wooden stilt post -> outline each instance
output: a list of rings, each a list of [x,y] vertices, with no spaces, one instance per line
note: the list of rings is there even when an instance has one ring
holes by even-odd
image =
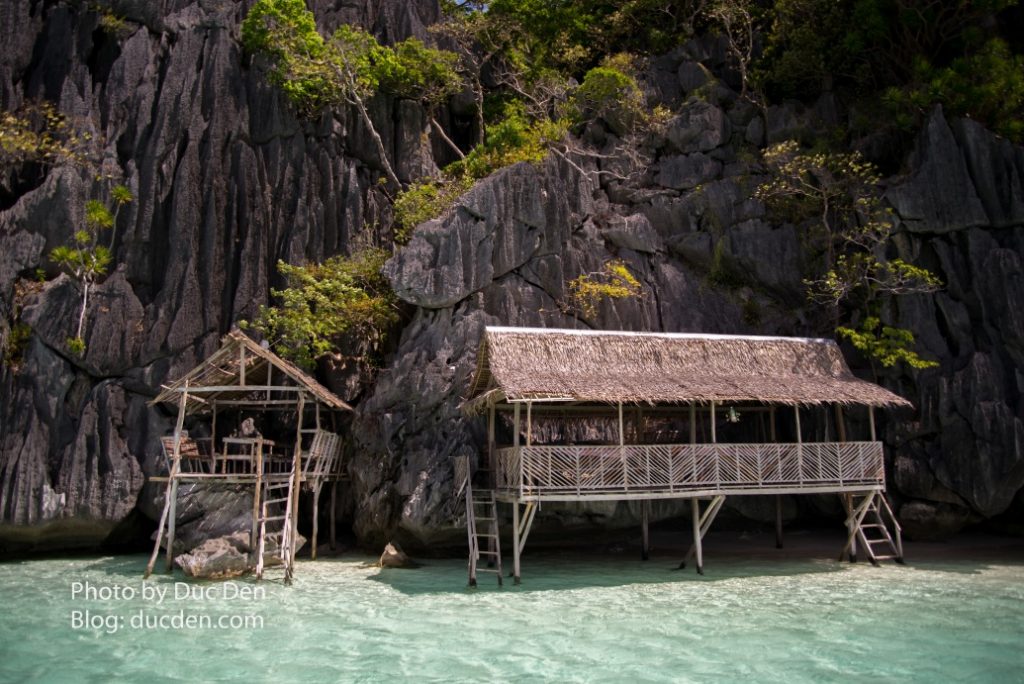
[[[649,560],[650,543],[649,532],[649,522],[650,500],[644,500],[641,502],[642,526],[642,560]]]
[[[804,474],[803,461],[802,433],[800,417],[800,407],[796,404],[794,407],[795,425],[797,446],[798,464],[798,479],[801,484],[803,484],[803,478]]]
[[[496,446],[495,442],[496,416],[496,410],[494,405],[491,405],[488,410],[488,436],[487,459],[486,469],[489,471],[489,486],[493,488],[497,487],[497,475],[494,450]]]
[[[258,539],[260,524],[261,503],[263,471],[264,467],[262,449],[262,443],[257,443],[256,448],[256,461],[255,465],[256,477],[253,494],[252,519],[252,524],[250,538],[250,558],[249,562],[250,566],[256,567],[258,559],[254,557],[258,552]]]
[[[870,433],[870,438],[872,442],[877,441],[874,414],[873,406],[869,406],[868,410]]]
[[[148,578],[152,573],[158,557],[165,526],[173,511],[176,515],[176,505],[171,504],[177,499],[177,476],[180,470],[180,444],[188,393],[188,382],[186,381],[179,403],[179,409],[174,433],[175,439],[171,463],[169,469],[169,479],[167,488],[165,492],[165,503],[158,526],[154,548],[144,573],[144,579]]]
[[[701,532],[699,502],[696,497],[691,500],[691,510],[693,534],[693,541],[696,557],[696,567],[697,573],[703,575],[702,536]]]
[[[318,505],[321,488],[319,481],[313,484],[313,513],[311,547],[311,560],[317,560],[318,529]]]
[[[176,526],[176,512],[178,493],[178,476],[181,470],[181,456],[180,451],[185,409],[187,404],[188,387],[187,383],[182,393],[182,399],[179,405],[179,413],[176,425],[172,468],[173,472],[169,486],[169,499],[170,509],[168,514],[165,571],[169,573],[173,569],[174,545]]]
[[[305,394],[300,392],[297,400],[296,415],[297,420],[295,445],[293,457],[291,520],[286,521],[290,526],[289,562],[285,577],[286,583],[290,585],[294,570],[294,566],[297,549],[299,497],[301,489],[302,475],[302,460],[301,456],[302,438],[302,427],[304,418],[305,400]]]
[[[338,481],[334,479],[331,484],[330,513],[329,531],[330,539],[330,550],[335,551],[337,547],[336,536],[336,511],[337,493]]]
[[[783,548],[782,502],[782,495],[776,495],[775,499],[776,511],[776,548],[779,549]],[[775,406],[769,407],[769,422],[770,440],[773,444],[777,442],[776,431],[776,425]]]
[[[776,549],[783,549],[783,527],[782,504],[782,495],[776,495],[775,500],[775,517],[776,539]]]
[[[520,564],[520,514],[518,501],[512,501],[513,511],[513,573],[514,585],[519,585],[521,581]]]

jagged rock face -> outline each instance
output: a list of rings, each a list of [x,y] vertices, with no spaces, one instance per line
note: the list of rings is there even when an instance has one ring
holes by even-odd
[[[7,365],[0,372],[0,524],[31,525],[75,518],[95,521],[98,539],[135,506],[145,476],[160,469],[159,437],[172,425],[164,410],[146,406],[159,384],[182,373],[215,348],[219,336],[267,300],[277,261],[317,260],[346,250],[353,236],[387,223],[388,211],[376,188],[377,161],[355,118],[343,111],[309,124],[299,121],[238,44],[239,25],[250,3],[122,0],[113,8],[128,21],[125,36],[107,35],[85,3],[11,1],[0,7],[0,106],[13,110],[26,101],[45,98],[104,142],[105,166],[118,169],[137,199],[119,217],[114,245],[116,269],[92,294],[84,336],[88,350],[81,359],[67,352],[81,296],[77,285],[62,275],[25,300],[21,320],[34,330],[16,371]],[[50,266],[45,256],[82,224],[84,201],[103,189],[85,173],[66,167],[51,169],[43,181],[0,209],[0,347],[7,342],[18,280]],[[387,41],[419,34],[440,15],[437,1],[374,0],[358,3],[312,2],[327,31],[342,22],[357,22]],[[371,103],[396,168],[407,178],[434,164],[420,139],[425,115],[414,104],[378,98]],[[141,509],[152,512],[152,501],[142,501]]]
[[[376,154],[358,119],[342,111],[312,123],[299,122],[238,45],[238,25],[249,3],[120,0],[115,8],[130,21],[127,36],[108,36],[79,4],[17,0],[0,6],[0,106],[10,108],[44,96],[104,138],[108,164],[120,169],[137,199],[119,218],[115,244],[116,270],[93,292],[82,359],[66,352],[80,292],[67,277],[56,278],[20,302],[33,333],[17,369],[0,369],[0,524],[27,526],[85,520],[99,539],[134,507],[153,518],[155,489],[142,480],[162,467],[158,438],[172,425],[166,411],[146,405],[161,382],[178,375],[214,349],[219,336],[267,300],[276,262],[318,259],[346,250],[355,235],[388,226],[391,213],[376,189]],[[620,183],[615,161],[582,162],[585,172],[559,159],[502,170],[470,191],[449,215],[421,226],[386,268],[395,290],[415,309],[394,353],[355,415],[352,474],[356,532],[367,545],[397,539],[409,548],[453,536],[451,498],[453,457],[480,454],[483,425],[458,413],[486,324],[735,333],[807,334],[798,229],[771,223],[753,195],[758,173],[750,145],[794,137],[837,114],[827,99],[810,110],[773,106],[763,118],[709,74],[721,72],[726,52],[713,40],[652,60],[651,83],[678,112],[661,139],[649,141],[655,159],[638,182]],[[888,195],[901,220],[896,252],[933,269],[947,285],[940,294],[906,300],[889,316],[918,332],[924,352],[942,362],[936,371],[885,373],[883,382],[916,402],[917,413],[890,417],[883,429],[892,463],[890,483],[905,521],[922,537],[1021,507],[1024,466],[1020,415],[1024,330],[1020,255],[1024,246],[1024,152],[967,121],[948,122],[936,113],[921,134],[908,177],[892,180]],[[15,291],[80,224],[85,200],[101,188],[71,168],[58,168],[0,208],[0,320],[9,321],[16,307]],[[354,20],[388,41],[419,34],[439,15],[436,1],[377,0],[363,3],[311,3],[326,28]],[[424,113],[413,104],[376,98],[370,106],[399,175],[406,180],[440,165],[438,151],[422,146]],[[563,313],[567,281],[613,257],[622,259],[644,284],[643,298],[602,304],[593,319],[580,321]],[[201,535],[245,527],[246,504],[241,494],[202,505],[220,513],[178,525],[185,552]],[[596,518],[615,526],[636,521],[628,506],[545,510],[561,526]],[[664,504],[656,517],[672,516],[677,509]]]
[[[483,446],[481,421],[461,417],[457,410],[474,367],[481,329],[486,324],[568,327],[587,325],[612,329],[797,334],[808,332],[802,321],[801,249],[795,227],[769,225],[762,205],[750,199],[755,182],[728,170],[747,128],[736,127],[731,139],[723,137],[723,117],[704,102],[691,104],[670,126],[645,199],[551,159],[540,168],[522,165],[500,172],[471,190],[448,217],[423,224],[385,270],[400,297],[419,307],[393,361],[360,411],[356,491],[369,505],[357,512],[357,533],[381,542],[395,527],[408,543],[438,541],[452,515],[448,505],[454,456],[478,454]],[[968,120],[950,124],[936,111],[918,141],[909,178],[893,180],[888,196],[898,213],[898,251],[903,258],[927,265],[946,283],[941,293],[904,299],[891,315],[893,322],[917,331],[924,354],[941,362],[940,368],[923,372],[886,371],[880,380],[915,401],[917,412],[891,416],[883,433],[892,466],[891,490],[912,536],[943,536],[976,521],[1006,512],[1024,483],[1020,409],[1022,307],[1021,262],[1024,215],[1021,199],[1024,153]],[[621,258],[645,285],[642,300],[605,303],[595,320],[569,320],[560,308],[567,280],[613,257]],[[602,518],[607,526],[635,522],[626,510],[611,513],[600,506],[551,506],[538,517],[538,526]],[[717,270],[737,279],[742,284],[716,288],[708,280]],[[702,130],[679,132],[680,120],[696,121]],[[801,121],[801,112],[776,112],[775,119]],[[679,513],[669,505],[659,515]],[[627,195],[630,203],[610,201]]]

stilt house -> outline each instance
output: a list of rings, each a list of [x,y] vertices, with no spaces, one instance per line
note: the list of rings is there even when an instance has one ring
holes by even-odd
[[[703,572],[702,540],[727,496],[838,493],[848,512],[845,553],[854,560],[858,543],[872,562],[888,558],[903,559],[899,527],[885,498],[883,447],[875,433],[875,408],[909,406],[909,402],[884,388],[853,376],[834,341],[825,339],[488,327],[483,335],[474,378],[463,409],[468,415],[487,415],[488,445],[476,478],[469,463],[456,463],[460,492],[466,491],[470,584],[475,584],[481,556],[495,562],[501,581],[497,504],[512,505],[513,575],[519,581],[520,559],[539,503],[555,501],[690,499],[694,542],[683,564],[695,556],[697,572]],[[648,504],[644,504],[643,535],[646,558]],[[777,523],[781,541],[781,508],[777,506]]]
[[[341,438],[337,431],[337,413],[352,411],[351,407],[297,367],[257,343],[237,329],[224,336],[219,349],[186,375],[164,387],[152,404],[163,403],[177,408],[175,431],[161,440],[167,463],[167,475],[150,478],[166,484],[165,504],[146,576],[151,573],[162,544],[167,548],[166,569],[172,568],[179,484],[239,484],[253,487],[250,565],[259,579],[263,576],[265,560],[279,560],[289,583],[294,569],[300,492],[310,492],[313,510],[312,555],[316,557],[319,497],[324,484],[331,483],[331,533],[332,544],[337,483],[342,477]],[[264,435],[255,427],[253,416],[266,418],[275,413],[276,435]],[[202,428],[203,438],[185,430],[187,417]],[[268,541],[278,547],[272,559],[268,551]]]

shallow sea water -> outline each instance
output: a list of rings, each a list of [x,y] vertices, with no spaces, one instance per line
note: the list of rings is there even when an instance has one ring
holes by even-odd
[[[933,561],[879,568],[824,559],[710,558],[705,576],[675,570],[671,557],[657,557],[645,563],[631,558],[526,553],[522,586],[498,588],[493,575],[482,575],[479,590],[466,589],[464,560],[433,560],[417,570],[382,570],[365,566],[366,557],[300,562],[294,587],[263,581],[264,597],[222,596],[258,586],[250,580],[186,585],[207,590],[212,598],[173,596],[181,576],[156,576],[148,582],[150,596],[142,597],[144,556],[0,563],[0,682],[313,682],[401,680],[434,681],[768,681],[772,682],[875,681],[1024,681],[1024,565],[1019,561]],[[228,619],[223,628],[142,628],[161,618]],[[72,627],[73,611],[108,620],[102,628]],[[262,619],[262,627],[230,625],[246,616]],[[168,592],[161,603],[151,594],[161,588]]]

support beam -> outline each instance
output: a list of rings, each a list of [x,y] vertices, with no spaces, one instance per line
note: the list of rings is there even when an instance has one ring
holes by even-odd
[[[177,486],[177,478],[180,472],[180,457],[181,435],[188,399],[188,381],[186,381],[179,402],[179,407],[174,434],[174,444],[168,478],[168,486],[165,492],[165,503],[158,526],[154,548],[144,573],[144,579],[148,578],[152,573],[158,557],[165,526],[170,516],[168,551],[168,565],[171,561],[171,555],[173,548],[173,523],[176,512]]]
[[[876,432],[874,413],[873,406],[869,406],[868,409],[869,422],[870,432],[870,439],[872,442],[877,441]]]
[[[690,429],[690,443],[695,445],[697,436],[696,419],[696,407],[694,403],[691,403],[689,407]]]
[[[311,560],[317,560],[318,531],[318,526],[319,518],[318,507],[319,497],[321,490],[321,484],[319,480],[313,486],[313,491],[312,495],[313,501],[313,517],[312,521],[311,552]]]
[[[532,445],[532,401],[528,401],[526,404],[526,446],[528,447]]]
[[[512,504],[513,508],[513,575],[514,585],[519,585],[521,581],[520,566],[520,550],[521,546],[520,539],[520,519],[519,502],[515,500]],[[515,412],[518,413],[518,404]]]
[[[643,500],[641,503],[642,527],[642,552],[641,556],[644,561],[649,560],[650,545],[649,526],[650,500]]]
[[[489,485],[493,488],[497,486],[497,473],[494,453],[496,448],[495,433],[496,415],[495,408],[492,404],[488,410],[488,434],[486,470],[490,473],[489,480]],[[470,472],[470,478],[473,473]]]
[[[782,495],[775,495],[775,520],[776,542],[776,549],[783,549],[783,528],[782,505]]]
[[[691,510],[693,538],[693,547],[696,557],[696,567],[697,573],[703,575],[702,534],[701,532],[699,500],[695,498],[691,500]]]
[[[178,493],[178,478],[173,478],[170,483],[170,510],[168,518],[165,566],[165,572],[171,573],[173,566],[173,554],[176,529],[176,512]]]
[[[302,437],[302,428],[304,419],[305,401],[305,395],[300,393],[298,404],[296,408],[296,434],[293,460],[292,485],[291,520],[286,522],[290,525],[289,560],[284,583],[290,584],[294,570],[298,521],[299,502],[302,477],[302,461],[301,457]]]
[[[618,421],[619,443],[619,447],[624,446],[624,433],[623,410],[622,404],[620,401],[618,404]]]
[[[838,404],[834,405],[835,418],[835,422],[837,430],[837,438],[840,443],[845,443],[847,440],[846,433],[846,429],[843,411],[841,405]]]
[[[712,400],[711,404],[710,417],[710,423],[711,443],[717,443],[716,422],[716,402]]]
[[[257,552],[258,546],[258,538],[260,526],[261,501],[263,481],[263,471],[264,467],[262,449],[262,443],[256,444],[256,461],[255,466],[256,476],[253,493],[252,518],[252,522],[250,538],[250,556],[249,565],[255,567],[260,559],[252,558],[252,553]]]
[[[330,513],[329,531],[330,539],[330,550],[335,551],[337,547],[336,534],[336,508],[338,481],[334,479],[331,484]]]
[[[680,569],[684,568],[691,558],[697,557],[697,569],[699,574],[703,574],[702,552],[701,539],[705,536],[725,501],[725,495],[715,495],[711,500],[703,515],[700,514],[699,505],[699,500],[695,498],[691,499],[692,505],[691,511],[694,518],[694,541],[680,565]]]

